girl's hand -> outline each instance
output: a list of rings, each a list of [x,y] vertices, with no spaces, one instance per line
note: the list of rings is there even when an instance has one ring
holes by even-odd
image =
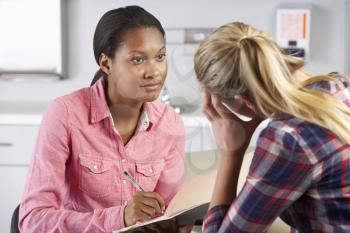
[[[249,102],[245,103],[243,98],[237,95],[233,100],[229,102],[227,101],[223,102],[217,97],[211,94],[207,91],[205,91],[204,106],[203,112],[211,123],[212,125],[213,132],[218,148],[223,151],[229,152],[246,149],[253,133],[258,125],[261,123],[262,119],[254,112],[253,107]],[[243,121],[231,111],[253,118],[249,121]]]
[[[138,221],[142,222],[153,218],[162,214],[163,214],[165,206],[163,198],[159,194],[155,192],[137,192],[133,197],[131,201],[130,200],[124,210],[124,221],[126,226],[134,225]]]

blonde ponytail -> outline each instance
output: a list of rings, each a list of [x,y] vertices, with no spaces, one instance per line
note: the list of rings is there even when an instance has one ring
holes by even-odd
[[[295,81],[295,72],[305,65],[302,60],[283,53],[278,45],[263,32],[242,23],[237,22],[224,25],[212,33],[200,46],[195,55],[194,61],[197,78],[201,84],[222,98],[231,98],[236,94],[249,94],[254,101],[257,113],[264,117],[269,117],[276,112],[282,112],[322,126],[350,145],[350,107],[327,93],[307,88],[307,85],[320,81],[327,81],[332,80],[342,87],[345,86],[332,75],[315,76],[304,82]],[[349,79],[343,75],[343,79]]]

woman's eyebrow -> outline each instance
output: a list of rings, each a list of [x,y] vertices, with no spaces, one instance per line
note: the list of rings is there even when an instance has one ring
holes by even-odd
[[[165,45],[160,49],[158,50],[160,51],[167,48],[166,47]]]
[[[128,53],[130,54],[131,53],[137,53],[146,54],[146,52],[142,50],[136,49],[132,49],[134,50],[130,50]],[[162,50],[166,49],[166,46],[164,46],[157,51],[160,52]]]

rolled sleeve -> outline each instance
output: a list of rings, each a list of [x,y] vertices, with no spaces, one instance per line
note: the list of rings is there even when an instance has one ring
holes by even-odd
[[[209,210],[204,218],[203,223],[202,231],[208,233],[217,232],[220,227],[223,220],[229,208],[229,205],[219,205],[213,207]]]

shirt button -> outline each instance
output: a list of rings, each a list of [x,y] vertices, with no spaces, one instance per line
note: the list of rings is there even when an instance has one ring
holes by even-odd
[[[150,173],[153,173],[153,169],[151,167],[149,170]]]
[[[126,180],[122,180],[122,183],[125,184],[126,184]]]
[[[124,201],[124,202],[125,207],[128,203],[127,201]]]
[[[96,166],[95,164],[93,167],[94,170],[97,170],[98,168],[97,164]]]
[[[126,162],[126,159],[123,159],[121,160],[123,164],[124,163]]]

